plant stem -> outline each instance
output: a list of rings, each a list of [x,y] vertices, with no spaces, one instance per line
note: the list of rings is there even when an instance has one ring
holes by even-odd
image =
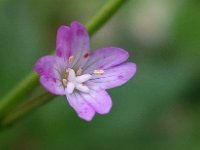
[[[107,2],[102,9],[99,10],[92,18],[93,19],[90,19],[86,25],[86,29],[87,28],[90,35],[92,35],[108,21],[127,0],[111,0]]]
[[[7,112],[11,109],[18,103],[22,100],[22,97],[28,93],[28,91],[32,90],[33,88],[39,84],[38,79],[38,77],[36,73],[32,72],[19,84],[6,96],[0,101],[0,117],[1,117]]]
[[[29,102],[21,107],[20,106],[21,112],[18,108],[16,111],[13,111],[17,114],[12,113],[5,116],[4,115],[8,112],[21,101],[23,97],[28,91],[33,89],[34,88],[39,84],[38,79],[38,75],[35,74],[37,73],[32,72],[21,82],[12,90],[9,92],[7,96],[3,98],[0,102],[0,118],[4,116],[4,121],[3,119],[4,125],[5,125],[16,120],[18,118],[24,115],[28,112],[36,108],[45,102],[45,97],[48,102],[50,95],[49,93],[48,96],[41,97],[41,103],[34,104],[36,103],[32,102]],[[111,0],[103,6],[93,17],[86,25],[86,29],[87,28],[90,35],[92,35],[109,20],[122,5],[126,0]],[[40,97],[36,100],[39,101]]]
[[[46,92],[42,94],[41,94],[38,96],[34,98],[33,98],[27,102],[23,104],[19,107],[15,109],[16,110],[10,112],[1,120],[0,127],[5,127],[10,125],[14,122],[26,115],[32,111],[39,106],[41,106],[51,100],[54,96],[51,94]]]

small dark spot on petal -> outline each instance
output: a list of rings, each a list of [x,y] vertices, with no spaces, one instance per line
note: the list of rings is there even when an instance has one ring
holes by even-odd
[[[54,78],[53,77],[53,82],[57,83],[56,82],[56,79]]]
[[[98,68],[101,69],[105,68],[104,67],[104,65],[102,65]]]
[[[84,30],[82,29],[78,29],[77,32],[78,37],[79,36],[83,36],[84,34]]]
[[[57,55],[60,56],[62,56],[62,52],[61,49],[58,49],[57,51]]]
[[[118,79],[123,79],[125,77],[121,75],[120,76],[119,74]]]
[[[39,68],[39,73],[42,74],[44,72],[43,68]]]
[[[86,114],[88,112],[88,108],[84,108],[84,113]]]
[[[83,114],[83,111],[80,111],[77,113],[82,114]]]
[[[82,56],[85,58],[87,58],[89,55],[89,53],[86,53]]]

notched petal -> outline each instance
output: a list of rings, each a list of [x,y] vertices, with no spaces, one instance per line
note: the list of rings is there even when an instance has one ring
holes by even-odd
[[[136,64],[132,63],[125,63],[118,66],[112,67],[104,71],[106,72],[102,75],[93,75],[92,77],[87,83],[88,86],[98,86],[102,88],[103,89],[108,89],[119,86],[125,83],[129,80],[135,75],[136,71]]]
[[[89,55],[89,58],[85,66],[83,67],[84,73],[91,73],[95,70],[102,70],[107,69],[109,68],[120,64],[127,60],[129,55],[128,52],[120,48],[114,47],[108,47],[106,48],[101,48],[96,50]]]
[[[62,26],[58,29],[57,33],[56,42],[56,55],[60,57],[64,57],[64,58],[68,59],[71,53],[70,51],[71,51],[72,34],[70,28],[67,26]]]
[[[90,92],[88,93],[81,93],[81,95],[85,100],[88,103],[92,106],[97,113],[101,114],[105,114],[109,113],[112,106],[112,102],[111,98],[106,91],[102,90],[100,91],[90,90]]]
[[[61,26],[58,30],[57,35],[56,48],[56,52],[57,56],[66,58],[68,60],[70,56],[74,56],[75,59],[72,65],[80,68],[87,60],[85,56],[84,58],[84,54],[88,53],[90,49],[90,42],[88,33],[85,27],[80,23],[75,21],[76,22],[72,22],[72,23],[69,27],[67,26]]]
[[[84,99],[78,92],[74,92],[73,94],[66,94],[67,99],[70,105],[76,112],[79,117],[87,121],[91,121],[93,118],[95,114],[95,112],[93,108],[89,105],[88,104]]]
[[[46,90],[53,94],[58,95],[65,95],[64,86],[63,88],[62,84],[58,79],[46,76],[41,76],[40,79],[41,84],[45,87]]]
[[[49,56],[40,57],[42,58],[38,59],[34,67],[34,70],[40,75],[46,75],[51,76],[53,72],[53,67],[55,63],[56,58],[54,57],[56,56],[47,55]]]

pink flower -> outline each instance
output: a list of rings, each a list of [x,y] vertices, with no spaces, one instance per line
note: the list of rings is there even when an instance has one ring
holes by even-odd
[[[90,52],[90,42],[89,37],[87,31],[83,25],[77,22],[73,22],[70,26],[61,26],[58,30],[57,34],[56,47],[56,55],[50,55],[42,57],[37,61],[34,69],[40,76],[40,82],[47,90],[53,94],[58,95],[65,95],[69,103],[77,113],[79,117],[85,120],[90,121],[94,117],[95,113],[102,114],[108,114],[112,106],[112,101],[109,94],[104,90],[119,86],[125,83],[135,74],[136,70],[136,65],[130,62],[126,63],[125,62],[128,58],[128,52],[120,48],[113,47],[103,48],[98,49],[94,52]]]

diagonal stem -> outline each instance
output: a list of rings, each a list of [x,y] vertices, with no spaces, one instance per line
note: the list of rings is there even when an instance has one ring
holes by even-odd
[[[90,35],[92,35],[106,23],[119,9],[124,3],[128,1],[129,0],[111,0],[107,2],[93,17],[94,18],[92,18],[87,22],[86,27],[87,28]]]
[[[0,123],[0,127],[6,127],[10,125],[14,122],[21,118],[23,116],[28,115],[28,113],[32,111],[39,106],[41,106],[48,102],[49,101],[54,97],[56,97],[51,94],[46,92],[43,93],[36,97],[21,105],[21,106],[10,112],[3,118],[2,119]]]
[[[21,101],[22,101],[23,97],[24,96],[31,90],[39,84],[38,79],[38,75],[36,73],[32,72],[21,82],[13,89],[0,101],[0,118],[7,112],[15,106]]]

